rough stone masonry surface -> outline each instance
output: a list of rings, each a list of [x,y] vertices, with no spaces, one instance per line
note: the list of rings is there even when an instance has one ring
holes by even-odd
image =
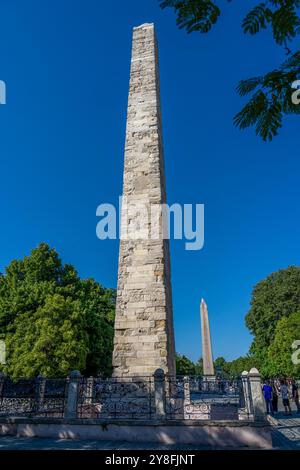
[[[203,376],[213,377],[215,373],[214,368],[212,350],[210,330],[208,311],[208,308],[203,298],[200,306],[201,328],[202,346],[203,368]]]
[[[156,369],[160,368],[170,375],[175,375],[175,355],[170,270],[169,241],[160,236],[156,239],[121,239],[120,245],[113,364],[115,377],[124,377],[145,376],[153,374]],[[133,39],[126,133],[125,158],[123,182],[123,194],[131,204],[139,203],[156,205],[166,203],[166,197],[161,119],[157,44],[153,24],[145,24],[133,29]],[[130,233],[130,227],[136,227],[136,219],[140,215],[127,211],[128,233]],[[125,214],[122,207],[122,229]]]

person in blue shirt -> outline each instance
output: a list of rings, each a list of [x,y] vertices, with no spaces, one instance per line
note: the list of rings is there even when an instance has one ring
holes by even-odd
[[[266,381],[262,389],[266,405],[266,410],[268,415],[269,414],[273,415],[274,413],[272,401],[273,397],[273,392],[272,387],[269,382],[270,381]]]

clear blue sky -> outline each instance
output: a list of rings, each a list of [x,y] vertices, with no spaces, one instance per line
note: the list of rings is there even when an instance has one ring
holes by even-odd
[[[65,262],[73,263],[82,277],[93,277],[106,286],[116,287],[117,274],[118,241],[101,241],[96,238],[96,208],[102,201],[117,204],[121,189],[132,27],[145,22],[155,22],[159,41],[168,202],[173,203],[204,203],[206,212],[205,248],[197,252],[185,251],[183,241],[171,242],[172,280],[177,351],[196,359],[200,356],[199,301],[204,296],[209,307],[215,357],[222,355],[229,360],[247,352],[251,338],[244,324],[253,285],[271,272],[300,262],[299,160],[299,123],[295,117],[287,120],[279,137],[270,144],[262,143],[251,130],[242,133],[233,127],[232,118],[243,103],[233,90],[238,80],[269,71],[284,59],[283,51],[274,45],[269,33],[253,37],[242,35],[240,21],[251,2],[224,2],[224,16],[210,35],[188,34],[177,29],[172,11],[161,11],[156,0],[119,0],[108,2],[96,0],[2,0],[0,4],[0,79],[7,82],[7,105],[0,107],[1,200],[0,271],[14,258],[22,257],[44,240],[57,249]]]

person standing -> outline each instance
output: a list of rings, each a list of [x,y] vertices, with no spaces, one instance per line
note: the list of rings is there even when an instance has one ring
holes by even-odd
[[[299,388],[295,380],[293,378],[292,383],[292,396],[297,408],[297,413],[300,413],[299,393]]]
[[[277,413],[278,411],[278,394],[276,386],[276,384],[273,380],[272,387],[272,404],[274,413]]]
[[[273,393],[272,388],[268,380],[266,383],[264,384],[262,389],[266,405],[266,410],[267,414],[269,414],[273,415],[274,413],[272,400],[273,396]]]
[[[292,415],[292,413],[289,400],[289,394],[288,387],[285,380],[281,380],[281,384],[280,388],[283,406],[284,406],[286,416],[287,415]]]

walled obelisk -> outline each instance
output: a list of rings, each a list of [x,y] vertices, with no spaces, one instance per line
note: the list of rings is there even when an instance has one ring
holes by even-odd
[[[209,376],[214,377],[214,368],[212,350],[210,330],[208,314],[208,308],[203,298],[201,301],[200,309],[201,325],[202,347],[203,369],[203,376]]]
[[[122,235],[120,246],[113,360],[113,376],[118,377],[126,377],[152,375],[158,367],[170,375],[175,375],[175,353],[170,275],[169,240],[163,239],[161,232],[159,237],[124,237],[125,222],[129,235],[136,231],[137,222],[145,223],[145,214],[134,213],[125,208],[124,198],[132,208],[135,204],[147,207],[160,205],[166,201],[160,101],[158,56],[156,38],[153,24],[145,24],[133,29],[133,38],[126,134],[124,173],[123,178],[123,202],[121,211]]]

